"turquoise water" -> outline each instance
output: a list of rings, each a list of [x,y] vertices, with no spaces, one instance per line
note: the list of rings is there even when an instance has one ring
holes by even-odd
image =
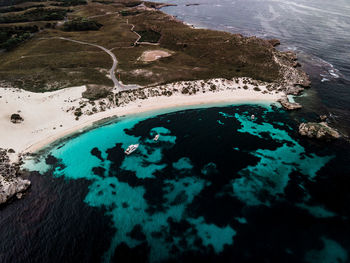
[[[104,208],[105,216],[109,217],[114,231],[109,247],[102,257],[104,262],[112,261],[120,246],[124,245],[133,250],[144,244],[148,246],[146,257],[151,263],[178,258],[191,253],[220,255],[236,245],[237,235],[242,235],[241,227],[250,225],[251,218],[244,213],[244,207],[274,207],[275,203],[286,201],[286,190],[290,184],[290,174],[299,174],[305,177],[305,181],[297,184],[303,191],[303,197],[296,202],[293,209],[305,211],[315,218],[326,218],[337,217],[336,213],[323,205],[309,204],[311,198],[304,183],[316,180],[320,170],[336,156],[332,154],[318,154],[305,149],[293,132],[293,121],[287,121],[287,116],[284,111],[273,106],[241,106],[191,110],[174,113],[136,116],[121,118],[114,123],[86,132],[55,146],[46,153],[58,160],[54,167],[53,176],[66,178],[68,188],[70,180],[84,179],[90,181],[84,201],[89,207]],[[41,160],[26,162],[26,168],[43,171],[49,167],[43,156]],[[127,157],[123,152],[129,145],[139,143],[139,149]],[[325,246],[325,250],[336,247],[340,252],[345,250],[334,241],[330,240]],[[304,258],[316,258],[324,252],[310,249]],[[159,141],[153,141],[154,134],[160,134]],[[252,110],[257,118],[251,121]],[[228,211],[226,206],[233,210],[225,216]],[[343,253],[342,259],[348,255]]]

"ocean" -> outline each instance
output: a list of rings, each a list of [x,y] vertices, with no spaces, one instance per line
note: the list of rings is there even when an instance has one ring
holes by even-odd
[[[319,0],[201,0],[194,1],[190,0],[165,0],[160,2],[177,4],[176,8],[172,6],[161,9],[165,12],[175,16],[179,19],[198,28],[207,28],[242,34],[246,36],[256,36],[267,39],[278,38],[281,42],[280,50],[290,50],[295,52],[305,71],[309,74],[312,81],[312,88],[306,91],[307,96],[295,99],[303,104],[304,108],[302,114],[308,112],[312,114],[328,114],[338,129],[349,135],[350,131],[350,54],[349,50],[350,42],[350,3],[346,0],[323,1]]]
[[[319,114],[331,114],[331,122],[346,133],[349,127],[349,88],[350,71],[346,47],[350,37],[350,4],[339,0],[328,3],[321,1],[210,1],[197,0],[198,5],[186,6],[189,1],[170,1],[180,5],[163,10],[193,25],[268,38],[279,38],[282,42],[281,50],[294,49],[312,80],[312,88],[306,91],[307,95],[295,99],[305,106],[302,111],[289,113],[276,105],[212,105],[151,112],[114,119],[97,127],[56,142],[24,164],[33,185],[23,199],[0,208],[0,262],[266,262],[350,262],[350,256],[350,145],[344,141],[324,142],[309,140],[298,135],[297,128],[301,121],[317,120]],[[133,143],[140,143],[139,149],[129,156],[124,155],[124,148]],[[156,133],[161,135],[158,141],[152,140]]]

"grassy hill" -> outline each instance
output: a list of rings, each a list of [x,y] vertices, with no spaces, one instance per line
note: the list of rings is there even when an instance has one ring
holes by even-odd
[[[38,32],[31,32],[8,51],[0,53],[0,79],[16,87],[34,91],[41,91],[64,88],[72,85],[95,84],[111,86],[112,82],[107,76],[107,72],[111,66],[112,61],[108,55],[98,48],[57,39],[58,36],[97,44],[112,50],[118,60],[117,73],[123,82],[144,85],[152,85],[183,80],[207,79],[215,77],[230,78],[244,76],[271,82],[280,79],[279,67],[274,60],[273,56],[276,51],[268,41],[252,37],[247,38],[240,35],[217,31],[200,29],[194,29],[152,7],[158,7],[153,3],[139,6],[141,2],[124,0],[95,0],[81,5],[61,6],[57,5],[53,6],[53,2],[39,2],[23,3],[11,7],[21,8],[41,4],[45,7],[31,7],[22,11],[12,12],[7,12],[5,17],[27,17],[26,21],[15,20],[2,22],[0,26],[0,36],[12,28],[23,26],[38,27]],[[98,30],[74,31],[64,32],[64,21],[81,21],[82,18],[91,19],[99,26]],[[172,56],[162,58],[155,61],[145,62],[139,59],[143,52],[158,49],[165,49],[172,52]],[[142,36],[141,41],[154,42],[158,45],[151,45],[147,44],[133,45],[139,35],[130,30],[134,24],[134,30]],[[52,13],[61,14],[48,23],[46,14],[53,17]],[[11,38],[18,36],[10,33]],[[60,4],[64,0],[54,2]]]

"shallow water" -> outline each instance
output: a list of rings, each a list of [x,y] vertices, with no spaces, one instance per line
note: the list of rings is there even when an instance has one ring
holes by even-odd
[[[350,233],[348,201],[350,197],[346,188],[350,187],[347,148],[343,145],[310,144],[307,140],[300,138],[295,131],[297,124],[284,110],[271,106],[240,105],[236,106],[195,109],[159,115],[146,115],[123,118],[114,123],[90,131],[56,145],[38,158],[27,163],[25,167],[46,172],[46,176],[32,175],[37,180],[50,181],[48,190],[38,196],[35,186],[24,201],[27,208],[25,213],[21,209],[23,202],[16,202],[0,213],[7,216],[0,221],[3,226],[11,224],[11,231],[4,227],[0,229],[0,237],[8,237],[25,229],[27,233],[26,243],[13,241],[0,247],[0,251],[10,263],[16,256],[16,262],[71,262],[71,252],[75,250],[84,262],[95,262],[99,255],[101,262],[132,262],[195,261],[200,260],[225,262],[235,260],[239,262],[257,260],[263,258],[270,262],[318,262],[319,258],[340,258],[340,262],[347,262],[350,245],[348,237]],[[42,254],[32,248],[45,233],[33,229],[33,222],[24,220],[11,222],[19,210],[21,216],[26,213],[35,215],[39,200],[46,197],[52,202],[40,208],[43,215],[39,225],[50,230],[45,237],[45,244],[39,242],[40,247],[51,252]],[[128,157],[123,152],[127,146],[137,142],[141,144],[138,150]],[[15,253],[25,246],[31,247],[23,257]],[[74,248],[67,245],[71,240],[76,240]],[[161,135],[156,143],[153,138],[156,133]],[[62,223],[65,233],[62,241]],[[61,212],[63,218],[56,219]],[[251,121],[251,114],[257,117]],[[56,245],[62,249],[55,250]]]

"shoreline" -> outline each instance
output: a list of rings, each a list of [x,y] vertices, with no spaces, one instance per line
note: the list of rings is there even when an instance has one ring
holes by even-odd
[[[97,107],[92,105],[80,95],[86,90],[85,86],[74,87],[47,93],[36,93],[15,89],[0,89],[0,97],[7,102],[0,104],[0,123],[3,128],[0,132],[0,148],[14,149],[15,153],[11,155],[11,160],[16,161],[16,156],[39,151],[48,145],[60,139],[92,126],[102,120],[117,117],[126,116],[156,111],[168,112],[175,111],[182,107],[189,108],[204,105],[211,105],[248,104],[275,103],[284,97],[284,93],[275,91],[267,92],[266,87],[259,85],[259,91],[254,90],[257,86],[249,85],[247,89],[240,88],[241,82],[229,81],[220,80],[217,90],[213,91],[204,91],[191,94],[175,93],[169,96],[164,95],[142,98],[135,96],[134,100],[125,102],[120,105],[111,105],[104,99],[95,101],[93,105],[104,104],[108,105],[99,112],[92,114],[86,108]],[[193,82],[176,83],[165,85],[166,88],[184,89],[185,84],[198,85],[202,81],[191,81]],[[10,114],[17,112],[23,117],[24,121],[16,124],[10,122]],[[74,113],[81,104],[88,104],[84,109],[81,117],[77,121]],[[128,92],[121,92],[128,98],[133,95]],[[156,88],[144,88],[139,92],[149,91]],[[160,86],[155,89],[163,90],[165,86]],[[213,82],[219,83],[215,78]],[[208,83],[208,87],[213,84]]]
[[[72,136],[76,133],[85,132],[91,128],[95,128],[94,125],[101,126],[113,119],[124,117],[129,117],[135,115],[154,112],[161,111],[160,113],[168,113],[175,112],[179,110],[184,110],[196,108],[201,108],[200,106],[206,107],[210,107],[230,105],[234,105],[253,104],[257,105],[265,103],[272,104],[278,101],[262,100],[264,99],[254,100],[245,99],[239,100],[232,100],[229,98],[226,99],[218,100],[213,101],[209,99],[206,101],[194,101],[182,103],[178,103],[167,106],[151,107],[150,108],[148,104],[146,107],[136,108],[129,111],[122,109],[115,108],[112,110],[108,111],[100,117],[90,119],[71,128],[55,135],[48,137],[33,144],[24,149],[24,152],[33,153],[37,152],[43,149],[53,143],[61,139]],[[97,123],[102,122],[99,124]]]

